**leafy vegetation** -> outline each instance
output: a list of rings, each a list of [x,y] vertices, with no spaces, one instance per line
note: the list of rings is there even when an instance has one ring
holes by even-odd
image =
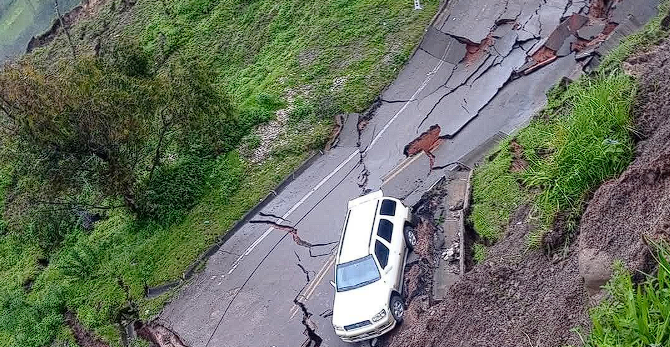
[[[613,279],[604,287],[609,294],[609,298],[590,311],[592,326],[591,332],[586,339],[582,338],[584,345],[589,347],[604,346],[618,347],[649,346],[667,346],[670,342],[670,271],[669,254],[666,247],[662,247],[659,251],[657,258],[658,264],[658,272],[639,285],[632,282],[631,275],[621,262],[615,262]]]
[[[31,96],[15,92],[6,98],[12,105],[23,105],[28,112],[8,111],[24,118],[19,136],[1,136],[3,161],[0,165],[0,282],[0,346],[43,346],[55,341],[74,341],[62,318],[65,311],[73,311],[85,326],[114,346],[120,343],[118,322],[121,312],[131,312],[144,320],[156,314],[172,293],[147,300],[145,289],[177,279],[192,262],[308,156],[311,150],[322,147],[331,132],[331,117],[342,111],[363,111],[385,85],[393,79],[419,39],[439,2],[428,0],[423,11],[414,11],[411,4],[381,0],[341,1],[322,3],[295,1],[182,0],[171,2],[152,0],[132,2],[114,0],[89,10],[95,15],[69,28],[78,53],[75,60],[63,34],[6,71],[5,84],[38,91]],[[251,162],[256,149],[268,143],[254,128],[274,119],[281,108],[288,116],[263,162]],[[111,166],[94,149],[105,148],[120,164]],[[44,96],[45,103],[28,104],[35,94]],[[40,155],[49,155],[51,166],[41,166]],[[42,132],[42,137],[27,136],[32,132]]]
[[[508,139],[499,148],[496,156],[475,173],[473,187],[473,211],[470,217],[476,231],[483,240],[490,242],[497,240],[506,226],[513,211],[523,203],[531,204],[534,216],[540,223],[538,230],[546,230],[551,227],[560,211],[580,211],[584,195],[606,180],[617,175],[625,169],[632,157],[630,106],[635,94],[634,83],[630,78],[618,72],[581,79],[568,87],[566,92],[568,107],[566,113],[534,119],[529,126],[521,130],[514,139],[515,145],[523,149],[523,158],[528,164],[524,170],[515,172],[510,171],[513,159],[511,147],[512,140]],[[533,235],[530,240],[531,245],[539,245],[542,233]]]

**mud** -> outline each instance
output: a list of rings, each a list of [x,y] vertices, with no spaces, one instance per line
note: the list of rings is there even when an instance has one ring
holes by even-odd
[[[155,322],[144,324],[139,321],[135,323],[135,330],[138,336],[158,347],[188,347],[181,339],[181,338],[170,329],[161,324]]]
[[[507,237],[489,251],[489,255],[484,263],[476,266],[451,288],[451,293],[441,302],[427,309],[421,316],[416,325],[394,334],[390,339],[390,346],[516,346],[524,345],[541,346],[562,346],[568,344],[578,345],[579,339],[570,329],[587,323],[585,306],[587,299],[581,286],[576,256],[554,263],[540,251],[526,251],[525,236],[535,228],[529,221],[530,208],[523,206],[513,216],[507,231]],[[571,250],[577,249],[573,243]]]
[[[595,193],[582,218],[579,239],[580,248],[585,252],[591,252],[594,258],[601,256],[612,259],[622,259],[638,280],[643,278],[640,272],[649,273],[655,265],[647,240],[667,240],[670,235],[670,166],[670,124],[667,119],[670,114],[670,67],[667,63],[670,58],[670,41],[666,41],[651,52],[640,54],[628,60],[626,67],[628,71],[639,76],[639,87],[638,98],[634,111],[639,140],[636,149],[636,158],[626,171],[618,178],[602,185]],[[606,274],[609,269],[602,269]]]
[[[589,10],[589,16],[592,18],[602,18],[606,17],[609,9],[613,1],[611,0],[596,0],[591,3]]]
[[[109,347],[109,345],[104,342],[90,331],[86,329],[76,316],[76,314],[70,311],[67,311],[64,316],[65,318],[65,322],[70,328],[78,345],[82,347]]]

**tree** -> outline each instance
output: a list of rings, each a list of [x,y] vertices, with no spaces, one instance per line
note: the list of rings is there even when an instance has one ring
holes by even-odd
[[[152,60],[136,44],[122,44],[98,57],[78,55],[73,62],[61,62],[51,71],[41,71],[27,60],[7,65],[0,72],[0,99],[1,159],[14,163],[14,174],[33,185],[30,202],[54,205],[106,208],[115,207],[111,202],[118,198],[133,212],[140,212],[137,197],[143,181],[149,179],[166,158],[186,154],[204,157],[228,152],[241,137],[236,116],[228,99],[219,93],[213,84],[213,73],[197,63],[184,64],[177,59],[163,66],[159,73],[151,71]]]

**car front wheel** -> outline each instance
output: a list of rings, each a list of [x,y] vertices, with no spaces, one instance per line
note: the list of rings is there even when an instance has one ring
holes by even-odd
[[[417,242],[416,233],[414,229],[410,226],[409,225],[404,227],[404,234],[405,242],[409,251],[413,250]]]
[[[403,320],[404,314],[404,304],[402,299],[399,295],[395,294],[391,297],[390,305],[390,309],[391,313],[397,324],[401,324]]]

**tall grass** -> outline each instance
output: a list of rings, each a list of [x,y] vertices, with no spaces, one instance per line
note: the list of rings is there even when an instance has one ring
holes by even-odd
[[[610,299],[605,301],[590,311],[591,320],[593,325],[591,333],[583,344],[588,347],[604,346],[613,347],[654,346],[670,346],[670,264],[668,260],[670,256],[667,247],[661,247],[657,255],[658,269],[656,276],[649,276],[647,280],[639,286],[632,282],[630,274],[621,262],[615,263],[615,275],[605,288],[610,295]]]
[[[625,169],[632,158],[633,144],[630,135],[632,128],[630,113],[631,104],[635,94],[635,87],[631,78],[621,73],[612,73],[585,80],[570,87],[575,97],[571,100],[572,110],[567,117],[559,118],[554,122],[551,133],[544,133],[551,138],[535,138],[526,143],[521,143],[529,151],[537,152],[541,148],[553,152],[549,157],[540,159],[536,156],[528,156],[533,159],[529,168],[524,175],[524,184],[530,187],[542,187],[542,192],[535,201],[547,215],[552,215],[561,210],[577,207],[585,194],[606,180],[616,176]]]
[[[510,172],[513,159],[510,149],[510,138],[501,144],[490,160],[475,172],[473,184],[473,208],[470,220],[480,238],[487,243],[496,242],[506,226],[513,211],[525,202],[531,204],[534,216],[540,221],[537,232],[531,235],[529,247],[538,247],[545,232],[550,229],[559,211],[570,211],[570,216],[578,216],[586,194],[606,180],[616,176],[624,170],[632,158],[633,143],[630,134],[632,130],[630,108],[635,96],[635,85],[633,80],[619,72],[584,78],[572,84],[562,93],[550,96],[550,106],[557,98],[561,100],[563,112],[534,119],[529,126],[521,130],[514,139],[523,148],[523,158],[528,161],[528,166],[523,172]]]

